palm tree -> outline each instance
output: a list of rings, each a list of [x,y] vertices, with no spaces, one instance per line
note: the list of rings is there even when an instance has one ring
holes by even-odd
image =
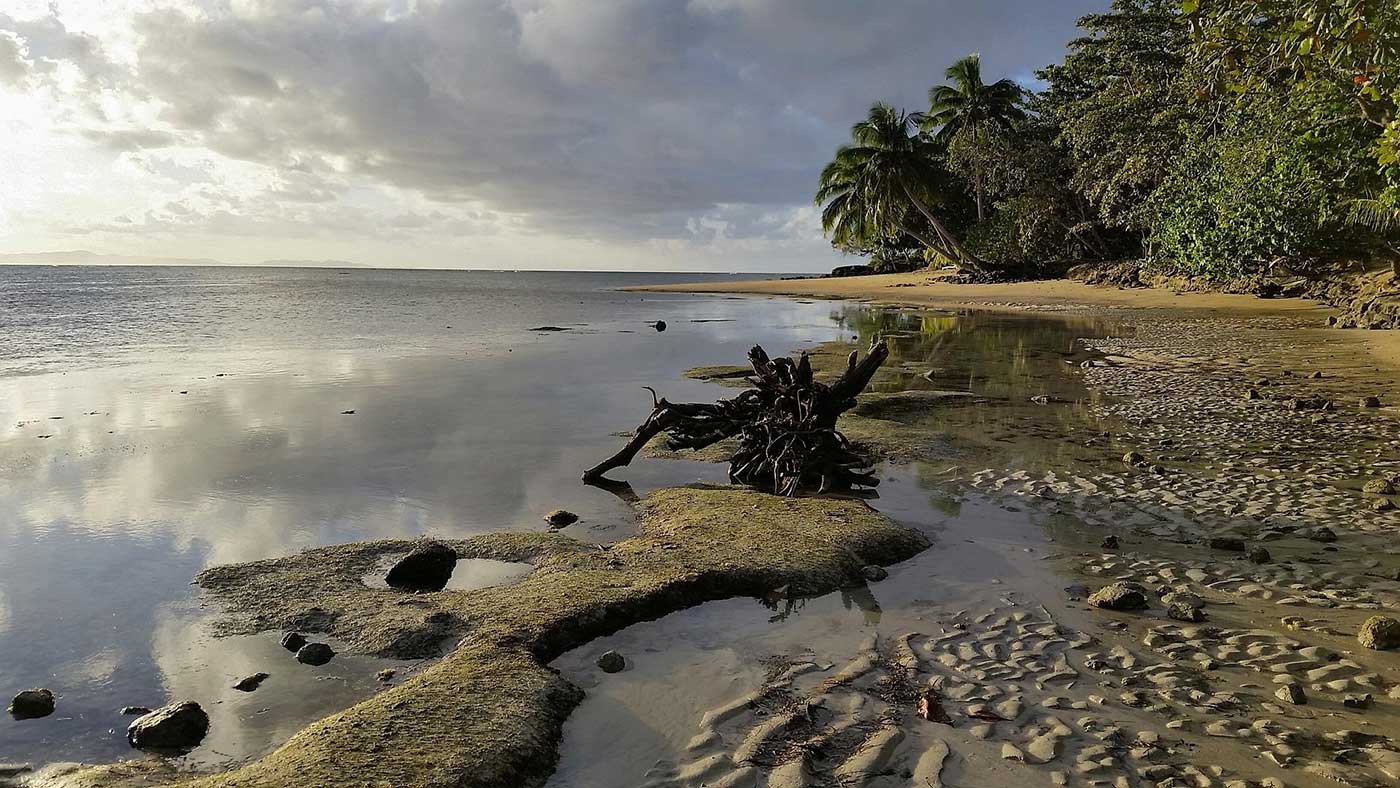
[[[1027,116],[1022,108],[1025,92],[1018,84],[1007,78],[990,85],[983,83],[979,55],[972,54],[954,63],[944,74],[953,83],[932,87],[928,95],[930,109],[922,118],[922,128],[944,144],[960,134],[970,134],[973,145],[986,145],[988,134],[1009,129],[1013,123]],[[974,160],[973,184],[979,221],[985,218],[984,203],[984,175],[980,161]]]
[[[852,127],[852,144],[842,146],[822,172],[814,202],[823,207],[823,228],[837,246],[854,246],[903,234],[914,237],[944,257],[957,262],[959,266],[980,273],[986,269],[933,212],[932,206],[944,201],[940,195],[946,193],[948,174],[937,162],[935,142],[911,131],[919,118],[878,103],[871,108],[866,119]]]

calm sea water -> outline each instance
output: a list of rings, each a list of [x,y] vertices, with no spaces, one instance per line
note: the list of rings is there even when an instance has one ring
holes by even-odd
[[[562,506],[584,517],[569,533],[589,539],[617,539],[631,528],[630,510],[617,498],[577,482],[581,470],[611,452],[649,410],[648,383],[675,397],[712,398],[710,387],[678,377],[688,366],[739,361],[755,340],[783,350],[842,334],[826,304],[618,292],[621,285],[696,278],[692,275],[130,268],[0,267],[0,621],[0,697],[43,685],[59,694],[58,712],[48,719],[20,722],[0,717],[0,761],[96,760],[129,755],[119,708],[187,698],[201,701],[215,719],[210,739],[191,758],[203,765],[265,751],[302,725],[373,691],[375,662],[346,656],[319,670],[298,666],[268,637],[213,640],[191,579],[209,565],[284,555],[316,545],[364,539],[543,528],[542,514]],[[720,475],[699,463],[648,462],[627,475],[637,490]],[[238,677],[259,671],[274,675],[250,696],[228,689]],[[568,332],[532,332],[541,324],[570,328]],[[663,334],[648,325],[658,319],[670,324]]]
[[[755,341],[776,354],[839,338],[888,336],[904,386],[966,389],[1014,403],[1047,391],[1075,398],[1078,383],[1065,372],[1077,338],[1105,330],[1094,323],[980,314],[943,315],[781,299],[620,292],[621,285],[697,279],[697,275],[194,268],[0,268],[0,641],[0,701],[29,687],[49,687],[59,695],[57,714],[34,722],[0,718],[0,761],[100,761],[130,756],[121,707],[195,699],[212,714],[211,735],[187,760],[192,767],[225,765],[269,751],[302,726],[375,692],[374,673],[390,663],[344,654],[322,668],[299,666],[277,644],[277,634],[215,639],[192,577],[207,566],[286,555],[309,547],[356,540],[543,529],[545,512],[566,507],[583,518],[566,533],[591,541],[622,538],[634,527],[630,507],[611,494],[580,484],[580,471],[615,450],[651,408],[645,384],[674,399],[704,401],[733,392],[681,377],[692,366],[741,363]],[[1058,435],[1047,410],[1006,406],[931,415],[939,426],[1015,452],[1061,451],[1062,443],[1036,439],[1037,424]],[[723,478],[723,468],[699,463],[642,460],[622,474],[641,495],[658,486]],[[255,694],[231,690],[235,680],[261,670],[273,675]]]

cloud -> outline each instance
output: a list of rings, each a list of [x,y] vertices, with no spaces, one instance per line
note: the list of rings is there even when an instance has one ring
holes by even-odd
[[[878,98],[915,106],[947,64],[975,48],[993,75],[1022,73],[1058,58],[1079,14],[1104,6],[1104,0],[962,2],[951,0],[637,0],[405,0],[388,4],[366,0],[212,0],[198,4],[164,3],[138,7],[111,24],[130,57],[117,57],[118,44],[66,28],[61,12],[23,23],[0,14],[0,80],[43,77],[45,88],[62,94],[71,133],[104,150],[134,153],[169,147],[205,152],[219,169],[252,166],[266,171],[257,189],[238,194],[244,204],[342,207],[351,216],[383,215],[374,232],[403,234],[415,230],[391,204],[407,196],[451,212],[465,205],[495,227],[548,236],[620,244],[720,236],[707,222],[723,213],[726,238],[796,233],[819,247],[810,222],[793,221],[807,205],[817,171],[867,105]],[[209,226],[232,226],[246,214],[208,212]],[[442,223],[422,222],[416,230],[427,233]]]

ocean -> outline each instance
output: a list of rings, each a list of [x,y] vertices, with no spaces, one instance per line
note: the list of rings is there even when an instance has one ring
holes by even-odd
[[[856,307],[761,298],[620,292],[622,285],[695,280],[701,275],[149,267],[0,267],[0,654],[0,696],[44,686],[58,694],[58,712],[42,720],[0,722],[0,761],[101,761],[130,756],[122,707],[197,699],[214,717],[210,737],[185,762],[199,768],[230,763],[269,751],[298,728],[374,692],[374,670],[394,664],[346,654],[314,671],[291,661],[272,636],[215,638],[193,578],[205,566],[286,555],[310,547],[356,540],[544,528],[543,513],[562,507],[582,515],[569,534],[602,542],[626,536],[634,521],[624,501],[578,482],[581,471],[619,446],[650,410],[649,384],[673,399],[711,400],[725,391],[681,376],[691,366],[741,362],[755,341],[778,353],[850,335],[845,316]],[[663,485],[724,478],[721,467],[690,462],[640,461],[624,474],[639,494]],[[231,690],[235,680],[261,670],[273,675],[256,694]]]

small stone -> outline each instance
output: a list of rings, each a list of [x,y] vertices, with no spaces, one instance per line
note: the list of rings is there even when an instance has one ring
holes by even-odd
[[[306,637],[302,634],[298,632],[291,632],[285,634],[280,642],[283,648],[294,653],[298,651],[308,642]]]
[[[1372,705],[1373,699],[1372,694],[1349,694],[1344,697],[1343,702],[1344,707],[1360,710],[1368,709]]]
[[[15,696],[9,706],[8,711],[15,720],[21,720],[36,719],[46,717],[53,713],[55,709],[55,697],[51,690],[44,688],[21,691]]]
[[[1123,456],[1122,460],[1125,464],[1132,465],[1136,465],[1139,463],[1145,462],[1145,458],[1141,453],[1134,451],[1130,451]]]
[[[1325,526],[1318,526],[1304,531],[1304,536],[1311,541],[1325,543],[1337,542],[1337,536],[1333,530]]]
[[[1195,623],[1204,621],[1206,618],[1204,613],[1199,609],[1186,604],[1182,602],[1175,602],[1168,605],[1166,610],[1166,614],[1170,619]]]
[[[1281,700],[1296,705],[1307,705],[1307,697],[1301,685],[1289,683],[1281,687],[1276,691],[1275,696]]]
[[[557,509],[548,513],[544,518],[547,523],[553,528],[561,528],[569,526],[578,521],[578,515],[563,509]]]
[[[1360,399],[1360,407],[1368,409],[1372,409],[1381,407],[1381,401],[1379,397],[1375,396],[1368,396]]]
[[[396,674],[396,670],[392,668],[387,668],[379,671],[376,675],[378,681],[387,683],[393,679]]]
[[[268,678],[269,674],[263,672],[259,672],[244,678],[233,685],[233,689],[244,692],[252,692],[258,689],[262,682]]]
[[[652,325],[655,331],[659,332],[663,332],[667,330],[667,323],[662,320],[657,320]]]
[[[452,576],[458,557],[454,549],[442,542],[430,541],[416,547],[389,570],[384,579],[390,587],[415,592],[434,592],[443,590]]]
[[[1101,545],[1102,549],[1111,550],[1115,550],[1119,549],[1120,545],[1118,537],[1114,535],[1109,535],[1103,539]]]
[[[869,565],[862,568],[861,571],[866,580],[872,582],[878,582],[884,580],[888,577],[888,572],[882,567],[875,565]]]
[[[1363,647],[1374,650],[1389,650],[1400,648],[1400,622],[1393,618],[1377,615],[1368,619],[1360,626],[1357,636],[1357,640]]]
[[[1372,505],[1373,510],[1377,512],[1386,512],[1394,510],[1397,506],[1388,498],[1379,498]]]
[[[598,657],[595,663],[603,672],[611,674],[622,671],[625,667],[625,659],[621,654],[614,650],[609,650]]]
[[[1162,597],[1162,602],[1167,605],[1180,604],[1186,605],[1194,609],[1201,610],[1206,606],[1205,600],[1195,594],[1187,592],[1173,592]]]
[[[1246,548],[1244,540],[1239,538],[1231,537],[1213,537],[1209,539],[1208,544],[1211,549],[1223,550],[1235,552],[1244,552]]]
[[[313,666],[321,666],[331,661],[336,654],[329,645],[322,643],[308,643],[296,652],[296,658],[298,662]]]
[[[1145,589],[1139,584],[1124,581],[1120,581],[1098,589],[1087,599],[1090,605],[1104,609],[1115,610],[1140,610],[1148,607],[1148,600]]]
[[[1320,379],[1324,378],[1324,373],[1320,371],[1316,371],[1310,375],[1310,379]]]
[[[150,713],[152,710],[148,707],[136,705],[128,706],[122,708],[119,713],[124,716],[138,716]]]
[[[1255,388],[1250,388],[1246,391],[1245,398],[1248,401],[1260,400],[1262,396],[1261,392]]]
[[[1260,546],[1254,546],[1248,550],[1247,557],[1250,562],[1256,564],[1266,564],[1271,562],[1271,555],[1268,550]]]
[[[186,751],[198,745],[209,731],[209,717],[196,702],[182,702],[163,707],[136,719],[128,727],[127,737],[131,746],[138,749],[162,752],[175,752]]]

